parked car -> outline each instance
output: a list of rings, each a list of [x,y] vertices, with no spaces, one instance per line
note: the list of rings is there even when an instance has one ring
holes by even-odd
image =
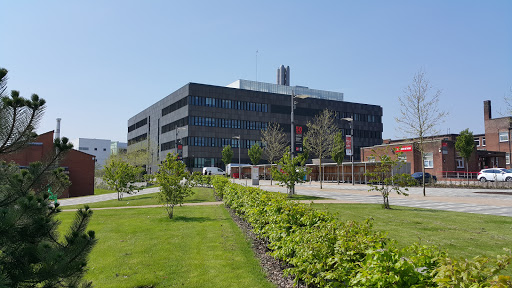
[[[431,173],[425,173],[425,183],[433,183],[437,182],[437,177],[434,175],[429,174]],[[421,184],[423,180],[423,172],[417,172],[410,175],[420,184]]]
[[[503,168],[487,168],[489,169],[485,169],[481,170],[478,174],[477,179],[478,180],[482,182],[493,181],[505,181],[509,182],[512,181],[512,170],[507,169]]]

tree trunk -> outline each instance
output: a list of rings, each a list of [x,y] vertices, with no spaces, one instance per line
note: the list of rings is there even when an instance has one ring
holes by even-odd
[[[321,156],[319,159],[319,167],[320,183],[320,189],[322,189],[323,176],[322,173],[322,168],[321,163],[322,165]]]
[[[169,214],[168,215],[171,220],[173,217],[173,211],[174,205],[171,205],[170,208],[170,210],[168,210]]]
[[[426,195],[425,178],[425,173],[424,158],[424,154],[422,150],[420,154],[421,155],[422,165],[422,180],[423,194],[424,198]]]
[[[272,186],[273,175],[272,174],[272,164],[273,164],[271,161],[270,165],[271,163],[270,170],[270,185]]]
[[[339,166],[337,163],[337,184],[339,185],[340,184],[339,177]]]

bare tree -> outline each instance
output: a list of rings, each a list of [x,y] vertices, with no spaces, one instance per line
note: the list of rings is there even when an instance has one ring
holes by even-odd
[[[263,153],[264,157],[268,160],[271,165],[277,161],[283,156],[287,149],[288,142],[286,138],[286,135],[283,130],[278,123],[268,123],[266,130],[261,130],[262,137],[261,139],[263,146]],[[271,186],[272,184],[272,174],[271,176]]]
[[[405,88],[402,96],[398,96],[401,109],[399,117],[395,117],[396,122],[398,123],[397,127],[405,136],[414,138],[418,144],[416,146],[420,153],[422,161],[424,162],[424,144],[426,136],[432,136],[438,134],[437,125],[443,122],[447,114],[445,111],[440,111],[438,106],[441,93],[440,89],[432,92],[433,88],[426,76],[424,70],[420,70],[414,75],[413,82]],[[422,162],[423,182],[423,194],[425,197],[425,166]]]
[[[304,142],[307,149],[309,151],[316,155],[319,159],[320,188],[322,189],[323,176],[321,167],[322,159],[331,154],[335,141],[335,137],[338,131],[338,129],[334,121],[335,117],[333,112],[326,109],[315,117],[312,122],[307,123],[308,130],[305,135]]]

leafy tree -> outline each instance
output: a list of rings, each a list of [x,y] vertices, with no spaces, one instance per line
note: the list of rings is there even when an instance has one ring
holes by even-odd
[[[442,91],[438,90],[433,94],[431,94],[432,86],[425,76],[425,72],[421,70],[414,75],[412,84],[405,89],[403,96],[399,96],[399,101],[401,109],[399,117],[395,117],[395,121],[398,123],[397,128],[407,137],[414,137],[419,145],[415,145],[421,154],[421,159],[424,159],[424,153],[425,149],[424,145],[426,137],[438,134],[437,125],[443,122],[447,113],[439,110],[438,103]],[[423,180],[423,195],[426,196],[425,189],[425,168],[422,164]]]
[[[109,161],[103,170],[104,172],[103,179],[107,184],[109,188],[116,191],[118,196],[118,200],[123,200],[123,193],[131,194],[139,191],[142,188],[134,184],[141,179],[141,175],[143,171],[143,168],[134,166],[126,162],[122,159],[118,157],[114,157],[109,159]]]
[[[456,139],[455,147],[456,149],[464,159],[466,162],[466,166],[468,185],[469,183],[469,160],[471,156],[474,151],[475,144],[474,140],[473,133],[468,130],[470,129],[466,129],[462,131],[461,131],[459,135]]]
[[[263,144],[263,155],[269,162],[271,165],[277,162],[287,150],[287,146],[288,142],[286,139],[286,135],[283,130],[278,123],[268,123],[266,130],[261,130],[261,134],[262,136],[261,140]],[[272,184],[272,175],[271,177],[271,186]]]
[[[304,143],[308,151],[309,151],[316,155],[319,159],[320,188],[322,189],[323,176],[322,171],[322,159],[331,153],[333,147],[335,142],[335,137],[338,131],[338,129],[334,122],[334,113],[326,109],[315,117],[312,122],[307,123],[308,130],[305,135]]]
[[[396,155],[397,159],[393,159],[389,156],[385,154],[379,153],[373,150],[373,157],[380,157],[380,162],[375,165],[375,170],[364,173],[370,179],[368,180],[370,188],[369,191],[376,191],[380,192],[383,198],[383,207],[386,209],[390,209],[389,200],[389,194],[394,191],[399,195],[409,196],[405,191],[409,191],[407,187],[417,184],[414,180],[411,175],[404,173],[393,173],[393,169],[399,170],[405,162],[398,159],[399,153]]]
[[[61,194],[70,184],[68,177],[58,165],[59,161],[72,147],[67,138],[55,139],[54,147],[44,162],[31,163],[27,169],[21,169],[14,163],[9,164],[0,160],[0,287],[91,287],[91,283],[82,281],[82,277],[86,270],[87,258],[96,242],[94,231],[86,231],[92,212],[87,206],[76,213],[75,219],[64,239],[60,238],[57,231],[60,222],[54,218],[61,211],[58,203],[54,203],[49,200],[49,187],[54,194]],[[25,147],[24,145],[36,137],[34,132],[44,109],[45,101],[33,95],[31,100],[24,99],[14,90],[9,97],[5,95],[7,69],[0,69],[0,147],[0,158]]]
[[[224,147],[222,151],[222,160],[226,166],[231,163],[233,156],[233,151],[230,145],[228,145]]]
[[[172,219],[174,206],[183,204],[184,198],[193,194],[192,188],[193,182],[189,181],[190,175],[186,169],[186,165],[181,161],[177,160],[178,155],[174,153],[168,153],[165,160],[159,165],[159,170],[156,175],[157,182],[160,186],[160,191],[158,195],[160,202],[164,204],[170,219]]]
[[[249,156],[253,165],[258,165],[261,159],[262,152],[262,148],[257,143],[250,148],[248,152],[248,156]]]
[[[304,177],[309,173],[309,169],[305,167],[305,163],[307,159],[304,154],[300,154],[292,159],[289,152],[287,150],[279,162],[277,167],[272,167],[272,172],[273,176],[276,180],[280,182],[280,186],[286,186],[288,190],[290,197],[294,190],[296,183],[305,183]]]
[[[331,156],[333,160],[337,163],[337,180],[338,184],[340,183],[339,178],[339,167],[343,162],[345,154],[345,144],[343,140],[343,136],[341,132],[339,132],[335,134],[334,145],[331,152]]]

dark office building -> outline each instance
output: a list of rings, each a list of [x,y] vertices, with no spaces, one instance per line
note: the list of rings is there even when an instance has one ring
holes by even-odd
[[[287,86],[243,80],[239,80],[225,87],[193,83],[186,85],[132,117],[128,121],[128,152],[149,148],[147,172],[155,172],[159,163],[164,160],[167,153],[176,151],[176,139],[181,143],[183,160],[191,170],[198,170],[203,167],[212,166],[223,167],[221,152],[224,146],[231,145],[234,153],[233,162],[238,163],[239,144],[240,146],[241,163],[250,163],[247,150],[253,145],[258,144],[261,138],[261,130],[266,128],[269,122],[278,122],[290,138],[291,95],[308,95],[307,99],[295,99],[294,122],[306,131],[306,123],[326,108],[336,112],[336,123],[342,130],[344,135],[350,135],[350,122],[341,118],[352,118],[354,127],[354,159],[358,162],[360,155],[360,147],[382,144],[382,106],[344,102],[342,93],[311,89],[300,86]],[[240,140],[232,137],[240,136]]]

